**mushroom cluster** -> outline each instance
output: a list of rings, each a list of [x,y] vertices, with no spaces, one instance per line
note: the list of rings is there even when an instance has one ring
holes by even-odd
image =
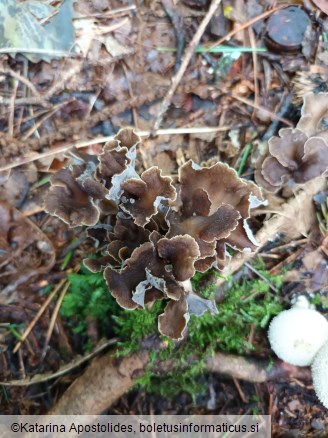
[[[209,167],[201,167],[190,161],[180,167],[177,181],[163,175],[158,167],[152,167],[142,172],[138,169],[137,150],[140,139],[131,128],[124,128],[109,142],[105,145],[99,157],[79,153],[80,163],[61,170],[52,177],[50,190],[44,205],[48,212],[59,217],[71,226],[86,225],[90,236],[97,240],[102,248],[106,248],[98,259],[85,259],[84,264],[93,272],[103,271],[109,290],[120,306],[130,310],[144,307],[159,299],[168,300],[164,313],[159,317],[159,332],[175,340],[182,339],[190,314],[201,315],[207,310],[213,313],[217,311],[215,303],[199,296],[191,290],[190,280],[196,271],[204,272],[213,267],[221,270],[226,267],[229,259],[228,246],[240,251],[253,251],[257,244],[247,222],[250,216],[250,210],[263,203],[260,189],[253,183],[241,179],[233,169],[221,162]]]
[[[255,174],[255,179],[260,186],[271,192],[275,192],[287,184],[302,184],[314,178],[327,174],[328,168],[328,126],[325,118],[328,114],[328,93],[310,93],[305,96],[300,119],[295,129],[291,128],[284,128],[279,131],[279,136],[274,136],[268,141],[269,147],[269,156],[259,161]]]

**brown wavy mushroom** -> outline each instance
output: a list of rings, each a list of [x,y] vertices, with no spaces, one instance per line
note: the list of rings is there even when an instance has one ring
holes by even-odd
[[[176,197],[176,191],[172,184],[172,179],[169,177],[163,177],[159,168],[157,167],[152,167],[142,173],[140,179],[128,179],[122,182],[121,187],[123,189],[123,193],[121,197],[121,208],[127,213],[131,215],[134,219],[135,224],[142,226],[146,225],[153,216],[157,214],[159,204],[164,200],[174,200]]]
[[[179,169],[180,188],[178,201],[177,205],[172,204],[172,208],[167,215],[167,221],[170,228],[167,236],[171,237],[177,234],[187,233],[194,237],[200,247],[201,257],[194,263],[197,271],[204,272],[213,266],[223,268],[225,263],[227,252],[225,248],[227,243],[240,251],[246,247],[252,250],[257,246],[246,221],[250,216],[250,210],[252,206],[252,198],[258,206],[262,202],[260,190],[253,184],[239,178],[236,172],[225,164],[219,163],[207,168],[202,168],[189,161]]]
[[[97,201],[104,199],[107,193],[107,189],[99,182],[94,180],[90,171],[86,165],[74,165],[70,168],[62,169],[52,176],[51,181],[51,187],[44,202],[45,210],[49,213],[61,219],[72,227],[82,225],[93,226],[99,221],[100,211],[97,205]]]
[[[136,148],[141,139],[130,128],[124,128],[106,145],[98,160],[83,156],[84,164],[59,171],[52,179],[52,185],[47,201],[48,211],[59,216],[72,226],[84,224],[89,226],[89,234],[101,248],[108,246],[98,259],[84,259],[84,264],[93,272],[104,271],[104,277],[111,293],[121,307],[131,310],[145,307],[157,300],[163,300],[167,302],[164,312],[159,318],[159,332],[178,341],[183,337],[190,315],[201,316],[206,310],[214,314],[217,310],[214,301],[207,300],[193,293],[190,280],[197,271],[205,272],[211,267],[222,268],[226,262],[227,256],[226,244],[240,250],[255,248],[255,243],[247,223],[251,208],[262,203],[260,189],[253,183],[242,180],[233,169],[222,163],[203,168],[190,161],[180,168],[178,181],[175,185],[170,177],[162,176],[159,168],[151,167],[139,175],[136,170]]]
[[[279,131],[279,137],[274,137],[269,140],[269,150],[270,156],[265,158],[257,170],[255,174],[256,181],[263,186],[266,190],[274,192],[278,190],[285,184],[302,184],[316,177],[322,176],[327,172],[328,166],[328,146],[324,138],[317,136],[308,138],[306,134],[298,128],[284,128]]]

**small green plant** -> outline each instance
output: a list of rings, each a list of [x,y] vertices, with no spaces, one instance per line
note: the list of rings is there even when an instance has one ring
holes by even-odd
[[[320,293],[316,293],[310,300],[310,303],[321,308],[326,311],[328,308],[328,299],[327,295],[321,295]]]
[[[150,351],[151,359],[145,375],[139,380],[139,384],[149,391],[171,396],[182,390],[187,391],[195,398],[202,388],[202,378],[207,358],[217,350],[241,354],[251,350],[256,350],[260,345],[252,344],[247,340],[252,329],[255,335],[266,326],[270,319],[282,310],[279,298],[270,291],[270,283],[279,289],[282,283],[282,276],[271,276],[264,270],[264,266],[259,260],[255,267],[268,281],[261,279],[245,280],[233,285],[226,294],[223,302],[218,305],[218,314],[215,316],[205,313],[201,318],[191,317],[186,340],[178,344],[162,336],[162,348]],[[87,318],[91,318],[98,323],[102,335],[115,335],[119,338],[117,355],[126,355],[140,348],[141,341],[152,335],[160,337],[157,331],[157,319],[165,307],[165,301],[158,301],[149,309],[141,309],[133,312],[125,310],[118,306],[108,291],[106,284],[101,273],[97,274],[90,273],[86,268],[81,268],[80,274],[69,274],[70,288],[63,302],[61,313],[70,320],[74,332],[87,336]],[[200,291],[199,286],[202,280],[202,274],[197,274],[193,279],[193,287],[206,298],[213,298],[216,290],[215,284],[211,284]],[[158,371],[167,363],[165,374]],[[213,272],[215,277],[220,275]]]

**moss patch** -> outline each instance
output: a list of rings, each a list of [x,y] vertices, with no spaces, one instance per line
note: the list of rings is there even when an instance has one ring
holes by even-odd
[[[166,338],[159,336],[157,328],[157,318],[163,311],[166,302],[158,302],[149,310],[141,310],[127,311],[119,307],[109,293],[102,274],[92,274],[84,268],[77,274],[69,274],[70,288],[62,304],[61,313],[68,319],[73,331],[81,334],[88,346],[87,331],[87,320],[91,318],[97,324],[101,336],[119,336],[119,346],[118,355],[126,355],[139,348],[142,341],[152,336],[161,339],[162,348],[150,350],[151,360],[146,373],[138,382],[149,391],[171,396],[182,390],[188,391],[194,398],[201,390],[201,376],[205,368],[206,359],[217,350],[241,354],[251,350],[259,350],[266,337],[264,330],[271,318],[283,309],[279,299],[270,289],[269,282],[279,289],[282,283],[282,276],[269,276],[259,262],[256,267],[262,275],[267,278],[268,282],[261,279],[245,280],[231,286],[222,303],[218,304],[218,314],[214,316],[207,313],[200,318],[192,317],[188,326],[188,334],[186,339],[177,344]],[[199,274],[193,280],[193,285],[197,291],[207,298],[212,298],[215,293],[215,285],[210,285],[200,292],[198,287],[202,278]],[[252,329],[256,342],[249,344],[248,338]],[[168,362],[169,371],[162,372]]]

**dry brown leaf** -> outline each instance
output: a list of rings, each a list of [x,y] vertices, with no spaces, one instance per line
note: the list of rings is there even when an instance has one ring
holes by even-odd
[[[326,185],[326,178],[321,177],[310,181],[304,185],[302,190],[293,198],[281,206],[269,220],[265,222],[261,229],[257,233],[255,237],[260,246],[258,250],[266,243],[270,240],[275,239],[278,233],[285,232],[290,236],[298,237],[300,235],[307,235],[313,224],[316,220],[315,212],[312,197],[316,194],[325,189]],[[255,256],[256,252],[239,254],[238,252],[232,259],[229,266],[229,273],[232,273],[242,267],[244,263]],[[219,278],[216,283],[217,286],[223,284],[226,279]]]
[[[55,253],[54,248],[51,242],[39,228],[26,218],[16,209],[6,202],[0,200],[0,268],[1,276],[0,303],[7,303],[12,301],[12,296],[8,295],[19,285],[26,281],[32,276],[49,271],[55,262]]]
[[[258,240],[262,245],[269,239],[273,237],[276,233],[281,232],[293,240],[301,235],[307,236],[310,229],[316,219],[314,205],[312,200],[312,196],[325,188],[326,183],[326,179],[322,177],[310,181],[304,185],[301,191],[293,198],[281,206],[281,208],[274,212],[277,214],[266,222],[256,236]],[[268,208],[261,210],[263,213],[272,211],[269,204]]]
[[[313,3],[323,12],[328,15],[328,5],[327,0],[313,0]]]

